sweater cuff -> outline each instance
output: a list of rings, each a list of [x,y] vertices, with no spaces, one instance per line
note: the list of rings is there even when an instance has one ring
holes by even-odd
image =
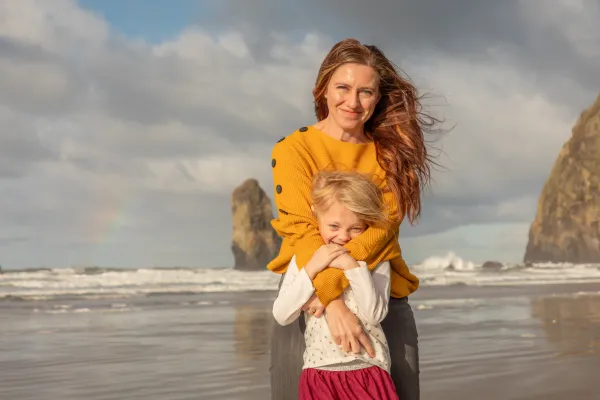
[[[365,249],[365,248],[362,244],[355,242],[350,242],[350,243],[346,245],[346,247],[352,257],[357,260],[365,260],[369,255],[369,254]]]

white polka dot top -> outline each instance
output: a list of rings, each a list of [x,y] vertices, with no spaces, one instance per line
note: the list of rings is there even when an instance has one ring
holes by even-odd
[[[390,262],[383,262],[376,267],[373,272],[369,271],[366,263],[359,261],[360,267],[346,270],[345,274],[351,284],[342,295],[346,305],[360,320],[375,349],[375,357],[371,358],[362,348],[361,354],[346,353],[334,342],[330,334],[325,315],[319,318],[301,313],[301,308],[315,292],[310,279],[304,269],[298,270],[294,256],[289,265],[277,298],[273,306],[273,315],[279,324],[286,326],[302,316],[306,321],[305,340],[306,348],[303,358],[303,368],[313,368],[329,370],[351,370],[377,366],[389,372],[391,365],[388,345],[380,323],[387,315],[390,293]]]

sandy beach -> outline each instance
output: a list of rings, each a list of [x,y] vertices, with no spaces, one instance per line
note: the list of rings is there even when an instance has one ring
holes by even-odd
[[[275,292],[266,292],[143,296],[119,300],[85,299],[34,301],[4,300],[0,302],[0,377],[0,398],[24,400],[55,399],[73,400],[152,399],[170,400],[197,399],[269,399],[268,355],[271,318],[270,304]],[[422,399],[593,399],[600,391],[600,380],[597,376],[600,369],[600,284],[566,284],[558,286],[477,287],[459,286],[421,288],[411,299],[417,320],[420,337]]]

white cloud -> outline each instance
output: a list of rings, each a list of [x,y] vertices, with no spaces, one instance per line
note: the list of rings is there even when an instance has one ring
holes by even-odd
[[[444,57],[433,54],[422,56],[418,54],[409,58],[405,63],[410,71],[417,71],[417,87],[431,88],[434,95],[443,96],[445,104],[437,98],[435,110],[446,118],[446,128],[454,127],[442,142],[444,154],[440,161],[449,170],[436,174],[435,195],[455,194],[460,190],[465,195],[488,195],[498,196],[498,201],[511,187],[526,191],[532,180],[539,182],[548,174],[551,166],[563,143],[570,135],[570,128],[574,122],[574,115],[562,105],[553,103],[540,92],[535,83],[536,77],[534,73],[525,74],[496,56],[480,62],[464,59]]]
[[[20,0],[0,3],[0,37],[7,38],[23,43],[35,46],[39,46],[48,51],[62,54],[76,49],[72,48],[77,45],[77,50],[93,48],[107,40],[109,33],[109,28],[104,21],[91,13],[78,7],[75,0],[54,0],[50,2],[42,0]]]
[[[600,19],[600,5],[597,1],[583,0],[560,0],[553,2],[550,7],[547,1],[539,0],[520,0],[520,5],[531,23],[540,27],[560,32],[568,40],[572,47],[585,57],[600,59],[600,37],[597,32],[598,22]]]
[[[222,154],[193,159],[179,159],[175,161],[150,161],[148,167],[152,173],[143,183],[147,183],[150,188],[175,192],[181,191],[217,193],[228,196],[234,188],[250,177],[260,177],[265,175],[267,164],[264,158],[252,157],[236,153],[232,154]],[[263,188],[269,192],[270,188],[263,184]]]
[[[81,9],[75,1],[21,1],[0,3],[0,157],[0,216],[8,233],[0,238],[10,266],[38,264],[41,259],[31,251],[32,246],[45,249],[46,264],[87,263],[139,265],[140,253],[155,247],[156,262],[198,265],[198,260],[221,265],[229,262],[230,222],[229,196],[234,187],[247,178],[256,177],[270,196],[272,191],[270,152],[277,139],[314,120],[311,91],[320,61],[334,42],[332,33],[314,30],[304,32],[266,29],[263,36],[252,36],[250,31],[227,27],[215,32],[187,26],[176,38],[155,44],[123,37],[97,15]],[[519,247],[525,247],[523,228],[532,217],[538,192],[578,112],[546,94],[546,83],[567,93],[579,93],[581,86],[571,77],[522,69],[523,48],[514,43],[495,43],[477,56],[390,45],[389,54],[416,80],[419,88],[447,97],[447,105],[435,109],[457,127],[442,140],[445,155],[440,161],[449,171],[437,174],[429,209],[425,210],[427,233],[454,228],[446,233],[402,240],[424,257],[442,250],[481,249],[481,253],[463,252],[466,258],[500,249],[515,258]],[[578,28],[568,27],[565,34],[582,55],[594,56],[593,20],[576,9],[568,11],[570,20],[583,22]],[[484,247],[459,237],[496,231],[494,227],[456,227],[465,223],[520,221],[501,233],[514,237],[509,244],[498,244],[500,235],[490,236]],[[119,231],[98,247],[100,231],[114,222]],[[539,23],[559,30],[558,17],[550,11]],[[258,52],[256,37],[268,38]]]
[[[445,232],[416,237],[403,237],[402,231],[400,237],[400,244],[403,250],[403,256],[409,264],[416,264],[433,255],[444,256],[450,253],[454,253],[466,261],[481,263],[492,260],[517,263],[522,262],[524,251],[524,245],[527,239],[530,224],[522,223],[497,223],[484,225],[466,225],[449,230]]]

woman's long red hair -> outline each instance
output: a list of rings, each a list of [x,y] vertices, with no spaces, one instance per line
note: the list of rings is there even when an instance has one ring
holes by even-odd
[[[422,189],[427,186],[431,178],[430,162],[432,162],[425,143],[424,132],[438,122],[435,118],[424,114],[416,88],[408,79],[402,77],[397,68],[378,47],[370,45],[362,45],[359,41],[350,38],[341,41],[334,45],[321,64],[313,92],[316,117],[320,121],[327,117],[328,109],[325,94],[332,75],[339,66],[346,63],[356,63],[372,67],[378,73],[380,98],[372,116],[367,122],[364,129],[366,136],[375,143],[379,165],[386,171],[387,186],[396,196],[401,214],[406,216],[413,225],[421,213],[421,197]]]

